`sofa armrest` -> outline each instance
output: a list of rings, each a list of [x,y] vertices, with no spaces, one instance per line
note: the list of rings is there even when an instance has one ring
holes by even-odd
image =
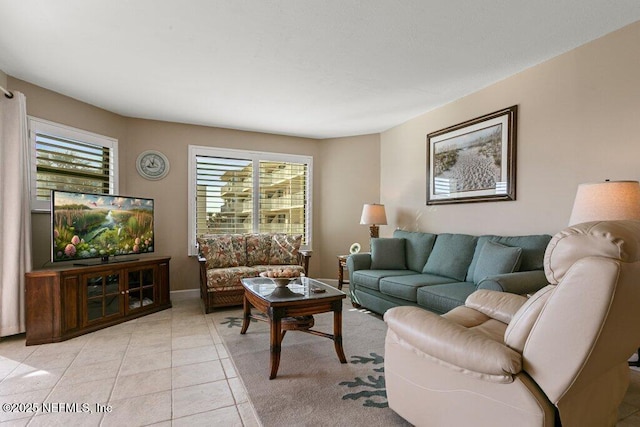
[[[359,270],[366,270],[371,268],[371,253],[355,253],[357,254],[352,254],[347,257],[347,267],[350,273]]]
[[[479,332],[462,326],[436,314],[417,307],[402,306],[389,309],[384,315],[384,319],[388,326],[402,344],[427,356],[431,360],[442,365],[477,378],[489,381],[503,383],[509,383],[513,381],[513,376],[522,370],[522,358],[519,353]]]
[[[545,274],[543,270],[534,270],[530,271],[526,271],[510,273],[492,276],[487,277],[478,283],[477,289],[486,289],[523,295],[528,294],[532,294],[548,285]]]
[[[482,289],[474,292],[465,300],[465,306],[471,308],[503,323],[509,324],[515,314],[520,308],[527,301],[526,297],[512,293],[497,291]]]
[[[308,250],[299,250],[298,255],[298,263],[304,268],[304,272],[308,277],[309,262],[312,255],[312,251]]]

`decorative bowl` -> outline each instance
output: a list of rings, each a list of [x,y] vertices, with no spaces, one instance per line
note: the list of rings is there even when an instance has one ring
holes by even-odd
[[[277,287],[285,287],[291,282],[297,278],[270,278],[273,280]]]

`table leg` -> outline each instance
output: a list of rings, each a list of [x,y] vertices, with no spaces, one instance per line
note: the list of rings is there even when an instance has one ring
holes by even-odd
[[[338,357],[341,363],[347,363],[343,348],[342,341],[342,305],[341,300],[339,305],[334,311],[334,346]]]
[[[269,314],[270,322],[270,360],[271,370],[269,380],[273,379],[276,377],[279,366],[281,351],[282,334],[281,325],[281,318],[270,310]]]
[[[338,263],[338,289],[341,290],[342,290],[344,278],[344,274],[342,261],[339,258]]]
[[[243,299],[243,322],[242,327],[240,332],[241,334],[245,334],[250,324],[251,306],[246,296]]]

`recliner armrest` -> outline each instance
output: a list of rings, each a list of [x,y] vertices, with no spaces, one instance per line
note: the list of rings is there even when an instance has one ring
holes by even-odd
[[[514,375],[522,371],[522,358],[520,354],[501,343],[491,339],[482,333],[464,327],[436,314],[417,307],[403,306],[390,309],[384,314],[384,319],[390,330],[402,344],[420,352],[434,361],[457,371],[488,381],[503,383],[511,383]]]
[[[505,292],[482,289],[474,292],[468,296],[465,302],[465,306],[471,308],[503,323],[509,324],[516,313],[527,300],[527,298],[523,296]]]

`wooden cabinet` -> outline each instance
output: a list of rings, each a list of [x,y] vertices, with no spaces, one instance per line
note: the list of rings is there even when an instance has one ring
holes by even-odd
[[[169,256],[159,258],[146,258],[134,261],[101,264],[93,266],[68,266],[47,270],[38,270],[26,274],[25,296],[26,312],[26,345],[32,345],[61,341],[141,316],[171,307],[169,295]]]

